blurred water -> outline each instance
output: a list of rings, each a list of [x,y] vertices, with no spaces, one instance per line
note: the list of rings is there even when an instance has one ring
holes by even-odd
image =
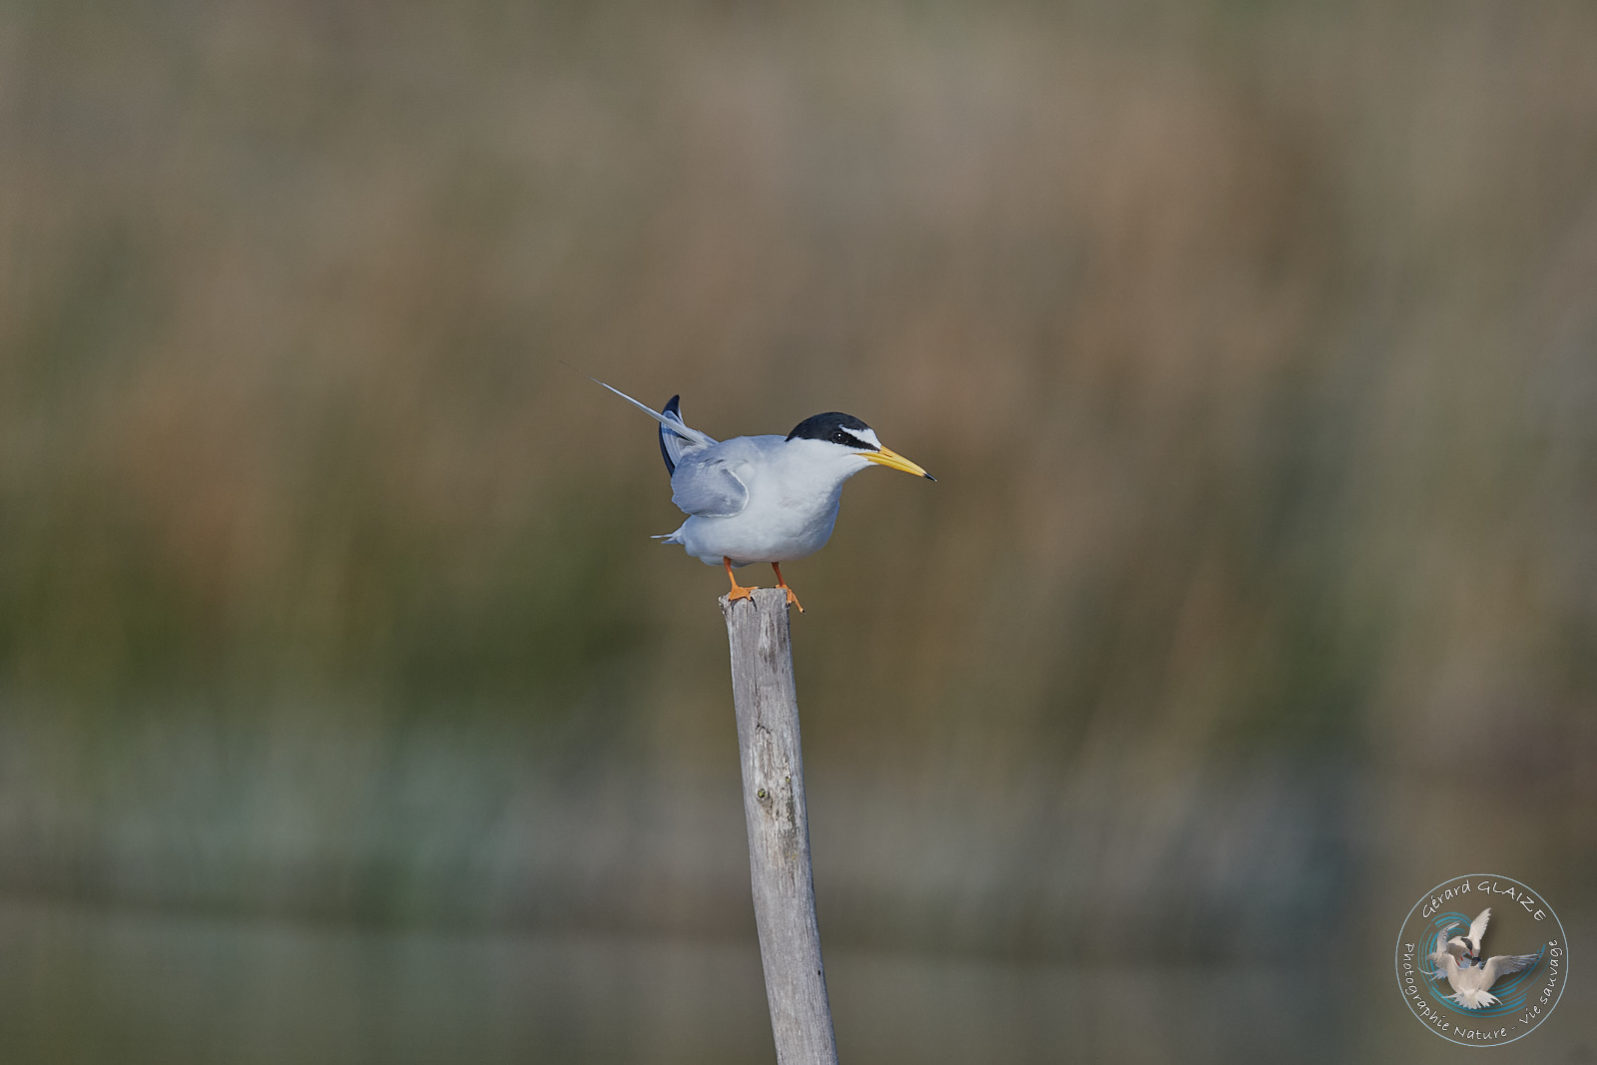
[[[77,1062],[243,1065],[258,1063],[441,1062],[728,1063],[772,1058],[756,945],[749,941],[650,940],[606,937],[474,936],[206,918],[9,902],[0,907],[0,1053],[7,1065]],[[1353,964],[1316,957],[1317,932],[1308,933],[1297,958],[1278,965],[1003,964],[973,959],[828,951],[829,982],[842,1059],[876,1064],[1061,1061],[1226,1063],[1261,1061],[1455,1060],[1457,1051],[1404,1016],[1384,957]],[[1526,1043],[1539,1061],[1591,1061],[1590,994],[1577,994]]]
[[[772,1056],[756,949],[752,942],[646,941],[604,938],[462,937],[11,904],[0,910],[0,1022],[7,1065],[52,1061],[264,1063],[269,1062],[748,1062]],[[1289,974],[1254,968],[1182,969],[1010,965],[840,952],[828,961],[840,1047],[846,1059],[871,1062],[1222,1061],[1252,1059],[1289,1044],[1295,1029],[1324,1028],[1322,1007]],[[1346,1038],[1327,1031],[1299,1060],[1336,1060]]]

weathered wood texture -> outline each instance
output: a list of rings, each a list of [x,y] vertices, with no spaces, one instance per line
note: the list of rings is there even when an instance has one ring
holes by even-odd
[[[758,589],[752,600],[720,601],[727,622],[750,860],[753,899],[778,1065],[836,1065],[837,1054],[824,977],[814,896],[799,726],[786,597],[780,589]]]

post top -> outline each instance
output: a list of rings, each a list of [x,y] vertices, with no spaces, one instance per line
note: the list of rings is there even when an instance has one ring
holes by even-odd
[[[724,615],[730,617],[732,609],[744,609],[751,608],[757,613],[763,613],[780,611],[785,613],[789,604],[785,592],[779,588],[760,587],[753,589],[752,597],[746,597],[735,601],[723,594],[718,600]]]

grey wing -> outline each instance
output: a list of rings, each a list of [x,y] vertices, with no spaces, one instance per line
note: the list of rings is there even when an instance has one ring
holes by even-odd
[[[1540,958],[1540,953],[1536,954],[1494,956],[1487,961],[1485,972],[1486,982],[1485,986],[1489,988],[1498,978],[1532,968]]]
[[[672,476],[673,503],[690,516],[727,517],[740,513],[747,504],[749,490],[737,470],[743,464],[712,448],[684,452]]]
[[[620,397],[657,421],[660,425],[659,437],[661,454],[669,473],[674,475],[677,464],[683,454],[692,449],[713,447],[718,441],[706,433],[686,425],[679,413],[679,396],[673,396],[664,409],[657,412],[634,398],[595,378],[589,378],[596,383]]]

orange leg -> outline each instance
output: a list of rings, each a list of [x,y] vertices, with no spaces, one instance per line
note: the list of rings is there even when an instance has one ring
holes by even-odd
[[[744,598],[751,598],[754,588],[739,585],[732,571],[732,564],[729,557],[723,556],[723,564],[731,585],[731,589],[728,594],[728,599],[733,601]]]
[[[783,589],[786,593],[788,603],[798,608],[799,612],[803,613],[804,609],[792,589],[786,585],[780,570],[779,563],[772,562],[772,568],[775,573],[777,582],[777,587]]]

